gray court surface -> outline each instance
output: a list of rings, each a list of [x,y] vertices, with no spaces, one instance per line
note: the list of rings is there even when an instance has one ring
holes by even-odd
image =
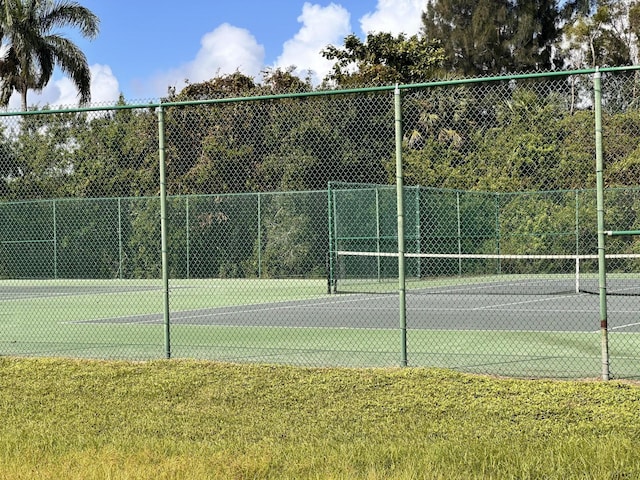
[[[406,320],[408,329],[588,332],[600,331],[599,297],[591,294],[541,295],[477,295],[413,294],[408,292],[406,298]],[[339,294],[307,300],[223,307],[171,312],[170,320],[173,325],[207,326],[214,325],[245,327],[390,329],[399,328],[399,294]],[[608,301],[609,330],[632,333],[640,332],[640,297],[610,297]],[[93,319],[73,323],[126,324],[159,324],[164,322],[162,314],[146,314],[136,316]]]

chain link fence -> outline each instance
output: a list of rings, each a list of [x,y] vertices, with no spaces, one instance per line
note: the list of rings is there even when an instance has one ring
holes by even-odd
[[[0,354],[130,359],[201,358],[225,361],[350,366],[439,366],[473,372],[526,377],[597,377],[602,364],[596,175],[597,138],[592,71],[452,81],[390,88],[266,95],[68,110],[3,113],[0,146]],[[640,227],[640,119],[637,71],[611,68],[602,77],[602,141],[604,157],[604,214],[606,229],[627,232],[607,239],[608,360],[613,378],[640,377],[640,237],[634,234]],[[402,190],[396,188],[398,146],[401,152]]]

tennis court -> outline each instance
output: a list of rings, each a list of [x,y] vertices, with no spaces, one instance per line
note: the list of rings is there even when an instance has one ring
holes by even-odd
[[[476,295],[461,302],[460,296],[455,294],[413,294],[409,291],[407,297],[407,327],[411,329],[460,330],[590,332],[599,331],[598,297],[590,294],[576,294],[542,296],[520,295]],[[311,299],[203,308],[172,312],[171,323],[175,325],[259,327],[398,329],[398,297],[392,294],[345,294]],[[609,312],[612,316],[611,329],[633,333],[640,332],[640,298],[630,305],[628,299],[609,302]],[[83,324],[164,324],[163,313],[150,313],[78,320],[72,322]]]
[[[171,357],[205,358],[214,360],[272,362],[327,365],[368,366],[399,365],[400,357],[399,299],[397,293],[351,293],[328,295],[323,280],[175,280],[170,283]],[[492,371],[505,375],[594,376],[600,363],[600,338],[597,295],[582,293],[539,295],[434,293],[410,288],[407,293],[407,314],[408,364],[484,371],[490,364]],[[11,282],[2,289],[3,315],[0,319],[3,354],[79,356],[83,357],[149,359],[164,357],[166,323],[162,311],[163,289],[160,281],[85,281],[80,285],[72,281],[39,281]],[[612,372],[629,378],[640,375],[640,359],[636,353],[640,344],[640,297],[612,297],[609,303],[611,350],[616,356],[612,362]]]

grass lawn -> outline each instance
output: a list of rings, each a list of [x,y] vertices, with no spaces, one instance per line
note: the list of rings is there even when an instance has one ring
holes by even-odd
[[[0,479],[276,479],[623,479],[640,477],[640,385],[620,382],[523,380],[503,379],[421,368],[389,369],[340,369],[230,364],[192,361],[114,362],[54,359],[0,358]]]

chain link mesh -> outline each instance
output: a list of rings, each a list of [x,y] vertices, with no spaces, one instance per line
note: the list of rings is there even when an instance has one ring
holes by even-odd
[[[143,359],[170,357],[312,365],[391,366],[401,362],[394,98],[392,90],[382,88],[350,92],[329,92],[195,102],[4,115],[0,150],[0,250],[0,354]],[[598,307],[594,113],[592,76],[575,74],[546,78],[487,79],[402,89],[405,269],[407,281],[407,363],[513,376],[594,377],[601,363]],[[640,229],[639,83],[635,71],[603,75],[603,140],[605,160],[605,220],[608,229],[631,231]],[[629,378],[640,375],[640,235],[619,235],[607,240],[612,375]],[[166,209],[162,204],[159,159],[166,158]],[[163,218],[166,223],[166,252],[162,251]]]

